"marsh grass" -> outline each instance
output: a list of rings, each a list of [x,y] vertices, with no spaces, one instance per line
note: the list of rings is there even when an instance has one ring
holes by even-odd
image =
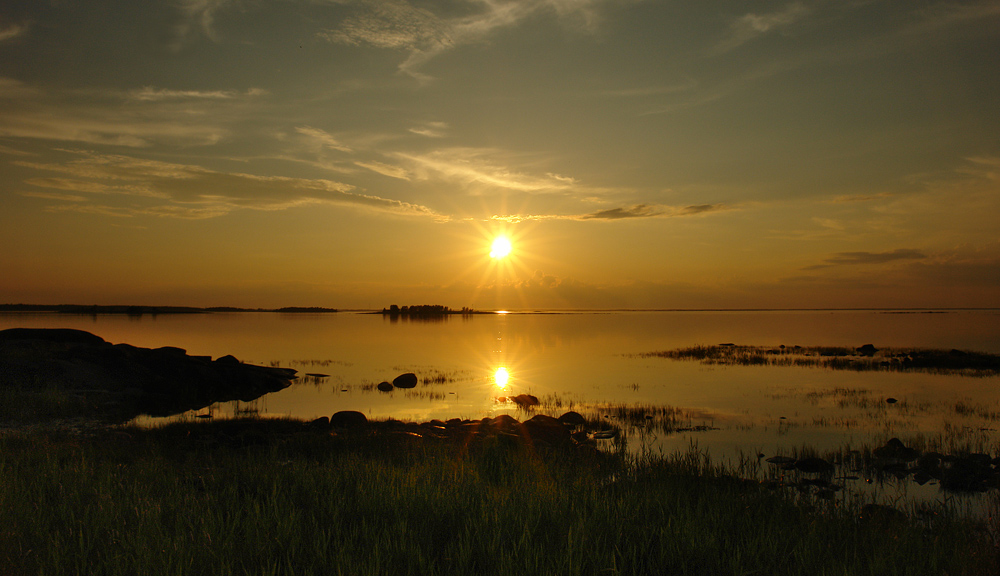
[[[6,574],[550,574],[994,574],[997,568],[996,547],[976,526],[942,514],[919,524],[898,516],[874,517],[849,501],[796,501],[762,483],[736,479],[696,450],[665,457],[610,455],[584,458],[574,453],[548,452],[502,441],[501,437],[472,445],[374,433],[330,435],[284,419],[173,424],[159,429],[115,429],[87,436],[45,435],[0,436],[0,563]]]
[[[0,386],[0,422],[16,424],[52,419],[62,419],[88,415],[94,412],[94,407],[84,394],[64,389],[54,384],[36,382],[31,384],[15,383],[5,386]]]
[[[695,360],[707,364],[746,366],[784,366],[819,367],[836,370],[871,371],[917,371],[944,374],[956,374],[975,377],[1000,376],[1000,355],[971,351],[909,348],[870,350],[825,346],[804,347],[800,346],[757,346],[725,344],[713,346],[698,346],[638,354],[641,358],[656,357],[683,360]]]

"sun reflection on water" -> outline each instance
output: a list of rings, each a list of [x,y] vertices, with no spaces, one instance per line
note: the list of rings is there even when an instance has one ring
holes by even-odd
[[[510,376],[508,371],[506,367],[501,366],[496,369],[493,375],[494,381],[497,387],[501,389],[506,389]]]

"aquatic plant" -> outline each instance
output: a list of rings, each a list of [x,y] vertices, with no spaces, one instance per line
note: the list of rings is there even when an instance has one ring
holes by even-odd
[[[819,367],[836,370],[875,371],[915,371],[983,377],[1000,375],[1000,355],[973,351],[911,348],[878,349],[871,345],[853,348],[822,346],[807,347],[797,346],[761,346],[722,344],[714,346],[698,346],[637,354],[643,358],[655,357],[679,360],[695,360],[707,364],[746,366],[786,366]]]

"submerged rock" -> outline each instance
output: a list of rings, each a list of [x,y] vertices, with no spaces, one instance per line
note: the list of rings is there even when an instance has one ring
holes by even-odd
[[[815,457],[807,457],[796,461],[794,465],[797,470],[808,473],[832,473],[834,469],[833,464],[821,458]]]
[[[920,456],[920,452],[915,449],[906,447],[898,438],[892,438],[883,446],[873,450],[873,455],[880,460],[896,460],[904,462],[908,462],[916,459]]]

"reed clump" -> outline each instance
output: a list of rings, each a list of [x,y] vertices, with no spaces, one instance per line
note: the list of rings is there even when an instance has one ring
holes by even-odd
[[[973,524],[943,515],[930,524],[909,522],[905,515],[873,514],[843,500],[798,503],[760,482],[740,480],[695,451],[663,457],[552,450],[510,441],[500,434],[471,444],[411,435],[322,430],[294,420],[246,420],[174,424],[156,429],[114,428],[81,434],[6,434],[0,437],[0,562],[5,574],[499,574],[994,574],[998,568],[996,544]]]
[[[746,366],[785,366],[818,367],[836,370],[909,372],[913,371],[983,377],[1000,375],[1000,355],[973,351],[911,348],[894,348],[878,349],[869,344],[856,348],[825,346],[767,346],[737,345],[729,343],[711,346],[698,346],[638,354],[639,357],[656,357],[680,360],[693,360],[708,364]]]

